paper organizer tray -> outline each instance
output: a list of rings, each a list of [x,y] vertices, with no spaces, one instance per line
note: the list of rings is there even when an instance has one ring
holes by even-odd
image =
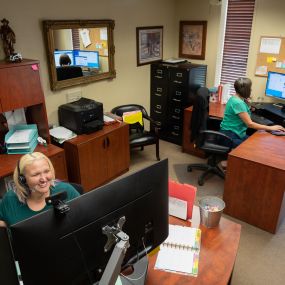
[[[33,152],[37,145],[38,141],[37,142],[38,134],[37,125],[35,124],[31,124],[29,125],[19,125],[13,126],[5,136],[5,141],[8,155],[9,154],[24,154]]]

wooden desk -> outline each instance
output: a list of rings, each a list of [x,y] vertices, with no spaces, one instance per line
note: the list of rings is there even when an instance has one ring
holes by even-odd
[[[183,133],[182,151],[196,156],[204,158],[205,156],[204,152],[194,147],[194,143],[190,141],[191,133],[190,127],[191,123],[192,116],[193,106],[186,108],[184,110]],[[210,103],[209,108],[209,115],[212,117],[223,118],[224,113],[225,105],[218,103]]]
[[[285,155],[284,151],[285,143],[285,137],[277,137],[263,131],[258,131],[251,136],[244,142],[232,151],[230,153],[228,157],[228,162],[223,199],[227,205],[224,212],[232,216],[269,232],[274,233],[276,232],[285,214],[284,198],[285,180]]]
[[[198,271],[198,276],[194,277],[157,270],[154,269],[157,255],[151,256],[149,259],[149,267],[147,276],[146,285],[166,285],[171,284],[180,285],[185,284],[198,285],[210,285],[208,284],[222,285],[229,284],[235,261],[239,243],[241,230],[241,225],[240,225],[222,217],[218,228],[208,229],[203,226],[199,226],[202,231],[201,240],[201,246]],[[190,222],[183,221],[170,216],[169,222],[172,224],[177,224],[191,226]],[[194,207],[194,212],[198,213],[194,215],[193,224],[196,227],[199,223],[197,216],[199,217],[199,212],[198,207]]]
[[[51,161],[53,165],[55,170],[56,178],[63,180],[68,180],[67,175],[66,163],[65,158],[65,154],[63,149],[58,147],[51,144],[50,145],[49,143],[47,147],[40,145],[38,145],[34,151],[41,152],[47,156]],[[13,175],[14,170],[19,160],[23,155],[21,154],[1,154],[0,157],[0,166],[1,164],[0,173],[0,178],[2,178],[6,176]]]

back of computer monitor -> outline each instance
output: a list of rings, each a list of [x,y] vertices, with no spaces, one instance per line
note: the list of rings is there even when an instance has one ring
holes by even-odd
[[[16,268],[14,259],[11,248],[10,243],[8,236],[8,232],[6,228],[2,227],[0,227],[0,282],[1,284],[10,285],[19,285],[19,280],[18,280]]]
[[[163,160],[137,172],[91,191],[67,203],[71,210],[63,216],[56,216],[52,209],[15,225],[11,226],[16,255],[19,261],[23,280],[25,285],[49,285],[92,284],[100,279],[111,255],[114,245],[110,251],[106,251],[107,236],[103,234],[102,228],[106,226],[115,226],[121,217],[125,217],[126,220],[121,230],[128,235],[130,244],[123,263],[123,267],[135,262],[141,258],[164,241],[168,234],[168,160]]]

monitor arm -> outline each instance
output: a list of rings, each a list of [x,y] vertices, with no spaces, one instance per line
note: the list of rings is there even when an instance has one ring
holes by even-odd
[[[114,285],[121,271],[121,266],[126,252],[129,245],[129,236],[122,231],[122,227],[125,222],[125,217],[121,217],[118,222],[116,226],[106,226],[102,228],[103,233],[107,235],[108,240],[104,248],[105,252],[109,251],[113,244],[116,243],[115,247],[105,269],[101,279],[98,285]]]

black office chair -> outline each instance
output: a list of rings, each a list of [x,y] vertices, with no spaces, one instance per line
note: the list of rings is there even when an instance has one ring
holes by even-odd
[[[192,169],[205,170],[198,179],[198,183],[201,187],[203,185],[206,177],[209,173],[215,174],[222,178],[225,178],[225,174],[223,170],[218,167],[218,163],[219,163],[221,159],[225,159],[227,155],[231,150],[233,145],[232,139],[222,133],[218,131],[208,129],[209,125],[219,125],[220,122],[217,124],[216,118],[209,118],[209,91],[206,87],[202,87],[197,90],[195,101],[193,106],[193,110],[191,124],[191,136],[190,140],[194,142],[196,147],[204,151],[208,157],[207,164],[201,164],[197,163],[188,165],[187,170],[191,173]]]
[[[74,187],[81,196],[84,192],[84,189],[82,185],[77,183],[71,182],[67,182]]]
[[[137,111],[141,111],[142,113],[143,119],[145,119],[149,121],[155,126],[154,131],[146,131],[144,128],[144,123],[143,126],[138,123],[128,125],[130,126],[130,135],[129,139],[131,148],[135,148],[140,147],[142,151],[143,150],[145,145],[146,146],[154,144],[156,145],[156,156],[157,160],[160,160],[159,151],[159,138],[157,133],[158,131],[155,121],[151,118],[149,116],[146,110],[143,106],[135,104],[127,104],[129,105],[124,105],[118,106],[112,109],[111,113],[115,114],[118,116],[122,117],[125,112]]]
[[[83,74],[82,70],[80,66],[61,66],[56,68],[57,78],[58,81],[74,78],[81,77],[83,76]]]

